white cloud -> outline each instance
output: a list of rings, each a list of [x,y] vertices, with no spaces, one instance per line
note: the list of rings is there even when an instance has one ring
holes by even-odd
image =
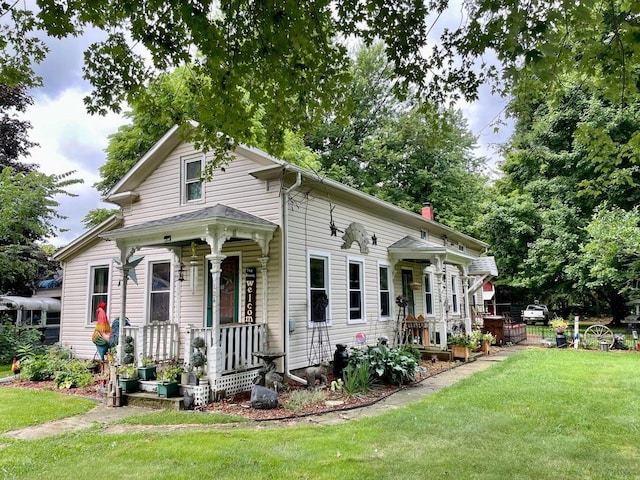
[[[73,178],[83,179],[84,184],[72,186],[67,190],[79,196],[75,197],[60,196],[55,199],[60,203],[59,213],[68,219],[57,220],[56,225],[62,229],[69,229],[68,233],[62,233],[56,238],[50,240],[55,246],[62,246],[85,231],[81,221],[90,210],[97,208],[113,208],[113,205],[103,203],[93,184],[100,180],[99,168],[105,161],[104,150],[108,143],[108,136],[126,121],[121,116],[113,114],[105,116],[91,116],[86,112],[82,99],[86,93],[76,89],[62,90],[56,98],[39,97],[26,113],[25,118],[31,122],[30,139],[40,145],[31,149],[31,156],[26,160],[39,165],[41,171],[47,174],[60,174],[75,171]]]

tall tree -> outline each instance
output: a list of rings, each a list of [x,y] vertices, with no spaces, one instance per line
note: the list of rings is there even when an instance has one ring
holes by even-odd
[[[305,136],[306,143],[318,154],[324,172],[332,178],[403,207],[419,213],[424,202],[430,202],[437,211],[439,221],[468,232],[475,216],[485,180],[481,172],[483,160],[474,156],[473,149],[475,142],[460,112],[421,104],[412,97],[399,99],[394,91],[395,76],[381,43],[358,50],[353,65],[348,100],[352,106],[350,114],[344,119],[332,111],[317,128],[309,131]]]
[[[24,113],[28,106],[32,104],[32,99],[27,95],[25,86],[20,84],[13,86],[0,84],[0,167],[11,167],[17,171],[28,172],[35,170],[36,166],[18,161],[19,158],[28,156],[30,148],[37,144],[28,140],[28,132],[31,127],[30,123],[17,117],[17,112]]]
[[[398,81],[394,88],[405,93],[413,86],[421,99],[476,98],[478,87],[487,79],[503,80],[507,88],[531,78],[554,80],[566,72],[576,72],[585,77],[597,77],[609,95],[620,103],[638,89],[630,79],[639,61],[639,3],[628,0],[541,0],[534,2],[475,0],[464,2],[461,22],[454,28],[440,28],[442,33],[429,44],[437,29],[435,24],[453,2],[449,0],[355,0],[280,2],[199,0],[188,2],[158,2],[147,0],[123,3],[117,0],[73,1],[40,0],[35,11],[18,2],[0,4],[0,15],[8,20],[0,28],[0,82],[38,84],[30,66],[46,57],[46,43],[37,36],[41,31],[56,38],[81,34],[84,28],[104,30],[106,39],[91,45],[85,54],[84,76],[94,85],[94,92],[85,100],[90,113],[119,109],[124,102],[131,104],[143,93],[151,78],[179,66],[190,65],[191,76],[185,77],[186,88],[198,99],[200,124],[191,134],[197,142],[223,151],[237,142],[252,143],[246,122],[258,108],[264,111],[266,138],[274,152],[281,148],[285,130],[305,131],[342,101],[348,63],[347,48],[336,40],[358,38],[367,44],[382,40]],[[497,56],[497,66],[486,65],[485,58]],[[224,131],[232,140],[212,134]]]
[[[40,277],[55,273],[55,266],[49,261],[44,241],[58,231],[53,221],[62,218],[56,211],[58,203],[55,199],[56,195],[67,194],[66,188],[82,181],[71,178],[72,172],[62,175],[48,176],[37,171],[37,166],[23,162],[34,143],[28,140],[29,123],[18,118],[18,112],[24,112],[31,100],[23,86],[10,87],[0,84],[0,287],[0,292],[27,295],[32,294]]]

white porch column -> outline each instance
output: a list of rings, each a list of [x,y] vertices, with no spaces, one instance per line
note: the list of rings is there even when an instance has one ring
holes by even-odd
[[[440,316],[440,321],[438,327],[438,331],[440,338],[439,345],[441,349],[446,350],[447,342],[447,330],[445,306],[445,302],[443,297],[443,293],[445,290],[444,279],[445,273],[443,269],[443,264],[440,259],[436,259],[436,266],[435,273],[436,283],[435,287],[437,292]]]
[[[469,335],[472,330],[472,324],[470,311],[469,294],[469,284],[468,269],[465,265],[462,268],[462,284],[464,300],[465,318],[464,317],[465,326],[465,330]]]
[[[268,310],[267,312],[268,304],[268,286],[267,269],[267,265],[269,258],[268,256],[263,256],[258,258],[261,264],[262,290],[262,308],[261,306],[262,314],[262,321],[265,325],[268,320]]]
[[[221,263],[226,257],[221,254],[210,254],[205,257],[211,262],[211,270],[210,270],[212,290],[212,296],[211,300],[212,306],[212,324],[211,339],[210,343],[211,347],[207,351],[207,360],[209,377],[220,378],[222,369],[222,353],[219,340],[220,334],[220,285]]]

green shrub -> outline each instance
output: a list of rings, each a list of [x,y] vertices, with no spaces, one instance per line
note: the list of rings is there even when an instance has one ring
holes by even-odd
[[[369,365],[372,372],[377,380],[384,384],[395,384],[400,385],[407,381],[413,381],[418,366],[418,362],[414,352],[395,348],[390,348],[379,344],[374,346],[369,346],[364,349],[353,349],[350,356],[349,365],[357,366],[366,361]]]
[[[356,363],[349,363],[343,371],[343,384],[342,389],[348,397],[363,395],[375,388],[376,380],[375,376],[371,369],[369,362],[366,360]]]
[[[54,373],[51,364],[49,356],[44,354],[38,354],[24,359],[21,363],[21,375],[24,379],[32,381],[43,381],[51,379]]]
[[[44,348],[38,345],[42,334],[38,329],[30,326],[16,326],[6,320],[4,323],[0,324],[0,364],[9,364],[15,356],[21,360],[35,354],[42,353]]]
[[[57,388],[63,389],[67,389],[75,387],[80,388],[90,386],[94,384],[94,377],[92,373],[93,366],[91,362],[84,360],[75,360],[68,361],[55,372],[54,378],[54,382]]]

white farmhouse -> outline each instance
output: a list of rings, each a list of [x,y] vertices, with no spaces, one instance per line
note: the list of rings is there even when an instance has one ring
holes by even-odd
[[[224,171],[217,170],[210,182],[199,177],[209,157],[182,140],[178,126],[166,133],[104,198],[122,211],[86,233],[55,254],[64,267],[60,340],[81,358],[94,358],[96,349],[91,340],[97,303],[106,301],[109,319],[127,317],[124,334],[135,338],[135,357],[178,358],[190,363],[193,338],[204,337],[207,347],[207,368],[211,389],[231,393],[249,389],[261,362],[256,352],[274,352],[278,371],[295,377],[296,370],[333,358],[335,344],[371,344],[386,336],[391,345],[409,339],[428,351],[445,351],[447,334],[461,325],[470,331],[475,308],[482,309],[482,284],[498,274],[492,257],[482,256],[488,245],[434,221],[428,204],[421,215],[400,208],[252,148],[239,147]]]

